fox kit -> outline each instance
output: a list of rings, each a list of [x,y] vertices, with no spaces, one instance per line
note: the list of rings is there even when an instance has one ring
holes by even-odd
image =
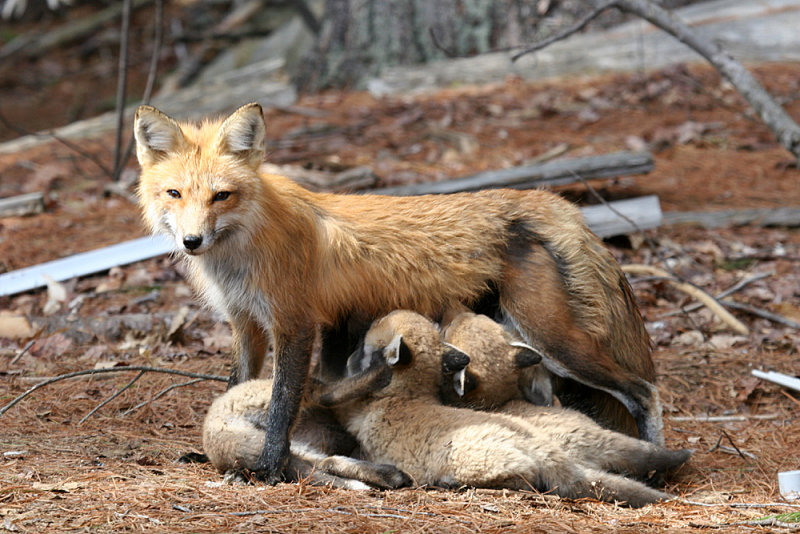
[[[443,341],[459,349],[471,357],[469,365],[452,375],[446,374],[440,397],[445,404],[469,407],[480,410],[490,410],[498,408],[511,400],[524,398],[537,405],[553,405],[550,378],[539,364],[543,356],[540,351],[524,343],[514,334],[487,316],[466,311],[459,313],[447,321],[442,333]],[[480,357],[472,358],[471,353],[475,353]]]
[[[563,442],[542,434],[525,420],[515,416],[441,405],[437,396],[441,383],[443,358],[450,359],[457,350],[441,342],[436,325],[418,314],[406,311],[395,311],[375,322],[366,335],[362,351],[353,354],[350,359],[365,359],[372,362],[376,353],[381,354],[393,369],[391,383],[366,398],[338,406],[334,411],[345,426],[359,440],[363,456],[375,462],[394,464],[409,475],[415,484],[457,485],[549,491],[567,498],[595,498],[612,502],[623,501],[632,506],[640,506],[669,497],[641,483],[609,472],[598,467],[602,462],[592,458],[593,452],[580,447],[567,451]],[[657,465],[658,460],[669,465],[681,462],[657,446],[619,435],[658,452],[646,460]],[[642,462],[631,461],[624,464],[626,470],[640,472]],[[583,438],[590,440],[595,429],[590,429]],[[641,454],[641,448],[628,453]],[[462,354],[457,360],[467,361]]]
[[[307,477],[312,483],[327,484],[352,489],[365,489],[371,486],[382,488],[393,488],[408,484],[408,478],[393,466],[376,464],[355,459],[348,456],[358,445],[354,438],[337,422],[330,410],[307,400],[301,409],[291,440],[290,457],[282,473],[285,480],[292,481]],[[228,478],[236,478],[242,469],[255,470],[264,442],[264,423],[273,387],[272,379],[254,379],[235,386],[213,401],[205,419],[203,429],[203,446],[206,454],[214,466]],[[336,399],[328,402],[342,402],[359,398],[386,385],[388,376],[376,365],[370,373],[362,373],[356,380],[344,379],[333,392],[319,391],[319,395],[328,397],[335,395]]]
[[[578,458],[595,468],[626,475],[643,476],[651,472],[660,473],[684,463],[690,455],[690,450],[670,451],[654,444],[603,428],[587,416],[576,411],[562,408],[538,406],[521,399],[521,393],[530,390],[530,359],[524,356],[525,351],[502,326],[485,316],[462,312],[450,322],[443,334],[444,341],[467,354],[470,361],[465,368],[455,373],[455,378],[442,386],[448,388],[462,401],[455,400],[453,395],[443,397],[450,403],[456,405],[463,404],[480,409],[490,409],[497,413],[516,416],[523,420],[532,432],[559,445],[569,456]],[[450,355],[444,354],[445,364]]]
[[[139,194],[144,219],[153,232],[168,234],[187,262],[189,281],[209,304],[226,314],[233,328],[235,359],[230,385],[258,376],[270,339],[274,346],[274,386],[265,425],[267,438],[257,466],[267,480],[276,481],[289,452],[289,435],[299,410],[316,328],[325,328],[322,363],[329,373],[342,374],[348,352],[340,350],[342,325],[368,323],[393,309],[411,309],[433,319],[455,305],[494,307],[525,341],[548,355],[545,365],[553,373],[616,399],[633,415],[641,438],[661,442],[660,414],[654,410],[654,374],[649,339],[625,278],[609,251],[586,226],[578,209],[556,195],[543,191],[496,190],[439,196],[399,197],[313,193],[282,176],[258,173],[265,154],[265,125],[259,104],[248,104],[225,119],[197,124],[179,123],[150,106],[139,106],[133,123],[141,172]]]

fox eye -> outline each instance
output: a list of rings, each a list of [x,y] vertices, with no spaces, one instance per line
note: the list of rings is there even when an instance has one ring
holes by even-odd
[[[219,201],[223,201],[229,198],[229,197],[231,193],[227,191],[220,191],[215,194],[213,198],[213,202]]]
[[[174,199],[179,199],[181,198],[181,194],[178,190],[172,189],[168,189],[166,192],[168,196],[169,196]]]

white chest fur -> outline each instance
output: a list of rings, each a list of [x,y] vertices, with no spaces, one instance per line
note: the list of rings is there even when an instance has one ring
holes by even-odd
[[[195,285],[209,306],[226,315],[230,318],[244,314],[250,315],[265,328],[270,328],[273,322],[272,307],[267,296],[254,281],[254,272],[248,260],[239,256],[206,254],[196,258],[190,258]]]

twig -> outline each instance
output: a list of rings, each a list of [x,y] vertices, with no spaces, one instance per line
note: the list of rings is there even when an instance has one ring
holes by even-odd
[[[27,352],[32,346],[36,340],[35,338],[29,341],[14,357],[9,363],[9,365],[13,365],[17,363]]]
[[[0,112],[0,122],[6,127],[16,132],[21,135],[31,135],[37,137],[46,137],[54,140],[60,143],[74,152],[94,163],[105,175],[112,177],[113,173],[105,164],[93,155],[83,150],[77,145],[63,138],[52,132],[31,132],[12,123]]]
[[[688,505],[704,507],[714,507],[745,508],[759,509],[760,508],[775,508],[779,507],[800,508],[800,504],[795,504],[779,502],[765,503],[706,503],[681,499],[677,499],[673,502],[677,502]]]
[[[113,182],[119,181],[121,170],[122,148],[122,135],[126,95],[128,60],[128,47],[130,35],[131,0],[123,0],[123,6],[121,24],[121,30],[116,101],[116,110],[117,114],[113,174]]]
[[[729,81],[746,100],[776,137],[779,143],[800,160],[800,127],[791,117],[771,96],[744,66],[723,50],[718,44],[695,31],[669,11],[659,6],[656,2],[645,0],[585,0],[593,7],[593,11],[575,26],[546,41],[541,45],[534,44],[528,48],[532,51],[538,50],[556,40],[565,38],[576,31],[602,10],[613,7],[636,15],[667,32],[705,58],[722,76]],[[517,60],[522,54],[514,55]]]
[[[677,276],[668,265],[669,264],[662,255],[657,245],[643,229],[639,227],[637,223],[625,215],[615,208],[608,202],[591,186],[586,179],[576,174],[576,176],[583,184],[592,195],[616,215],[630,224],[639,234],[648,245],[655,255],[660,258],[662,264],[666,265],[671,278],[678,280]],[[680,308],[686,318],[703,336],[704,341],[707,341],[707,337],[695,323],[693,319],[681,304]]]
[[[667,272],[656,267],[639,264],[628,264],[622,266],[622,271],[629,274],[661,276],[675,288],[691,296],[700,301],[736,332],[742,335],[749,335],[749,328],[724,309],[722,305],[710,295],[690,283],[677,280]]]
[[[669,417],[669,420],[676,422],[707,422],[711,423],[718,422],[738,422],[752,420],[772,420],[777,419],[783,415],[781,414],[776,413],[772,414],[737,415],[721,416],[679,416]]]
[[[174,389],[191,385],[200,382],[204,380],[203,378],[197,378],[188,381],[170,385],[170,386],[164,389],[152,398],[146,401],[140,403],[126,411],[122,413],[122,417],[124,417],[148,404],[157,400],[166,394]]]
[[[84,416],[78,423],[79,426],[83,423],[95,413],[104,406],[120,395],[126,390],[130,388],[135,382],[145,374],[145,371],[140,371],[131,381],[112,395],[106,399]]]
[[[739,291],[748,285],[752,283],[774,275],[774,271],[769,271],[764,273],[760,273],[744,279],[740,281],[733,286],[725,290],[714,296],[715,299],[721,299],[731,295]],[[696,303],[685,307],[680,311],[675,311],[664,314],[662,317],[667,317],[679,314],[681,311],[692,312],[702,308],[703,304]]]
[[[800,329],[800,324],[785,317],[745,304],[727,300],[723,300],[719,302],[726,307],[746,312],[792,328],[796,329]]]
[[[151,57],[142,104],[149,104],[154,86],[159,62],[161,49],[163,41],[163,0],[156,0],[155,5],[155,22],[153,44],[153,53]],[[135,138],[132,132],[125,151],[122,157],[116,177],[117,181],[121,175],[121,171],[126,165],[133,151],[135,144]]]
[[[435,47],[445,53],[446,56],[452,58],[458,57],[458,53],[448,48],[440,41],[434,27],[429,27],[428,30],[431,37],[433,43]]]
[[[540,50],[581,30],[602,12],[615,4],[614,0],[597,6],[588,14],[567,29],[563,30],[557,34],[532,45],[516,53],[511,57],[511,61],[514,62],[524,55]]]
[[[743,452],[738,448],[728,433],[723,429],[721,429],[721,434],[716,444],[706,452],[711,453],[718,449],[723,450],[727,448],[720,445],[723,437],[727,439],[735,452],[739,454],[742,459],[747,460],[747,458]],[[757,457],[751,453],[747,453],[754,459],[757,459]]]
[[[223,382],[227,382],[229,378],[216,375],[208,375],[204,374],[178,370],[145,366],[129,366],[104,369],[95,369],[79,371],[60,375],[47,379],[33,386],[1,408],[0,409],[0,416],[22,400],[40,388],[62,380],[83,376],[116,372],[137,371],[153,372],[178,375],[193,378],[199,378],[205,380],[211,380]]]

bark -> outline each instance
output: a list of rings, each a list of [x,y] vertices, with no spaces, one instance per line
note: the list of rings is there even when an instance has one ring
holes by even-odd
[[[378,75],[384,67],[396,65],[422,63],[451,56],[473,55],[530,41],[534,35],[540,16],[536,11],[535,2],[515,0],[359,0],[327,0],[321,28],[315,48],[295,75],[295,81],[301,89],[308,90],[347,86],[361,88],[367,79]]]

